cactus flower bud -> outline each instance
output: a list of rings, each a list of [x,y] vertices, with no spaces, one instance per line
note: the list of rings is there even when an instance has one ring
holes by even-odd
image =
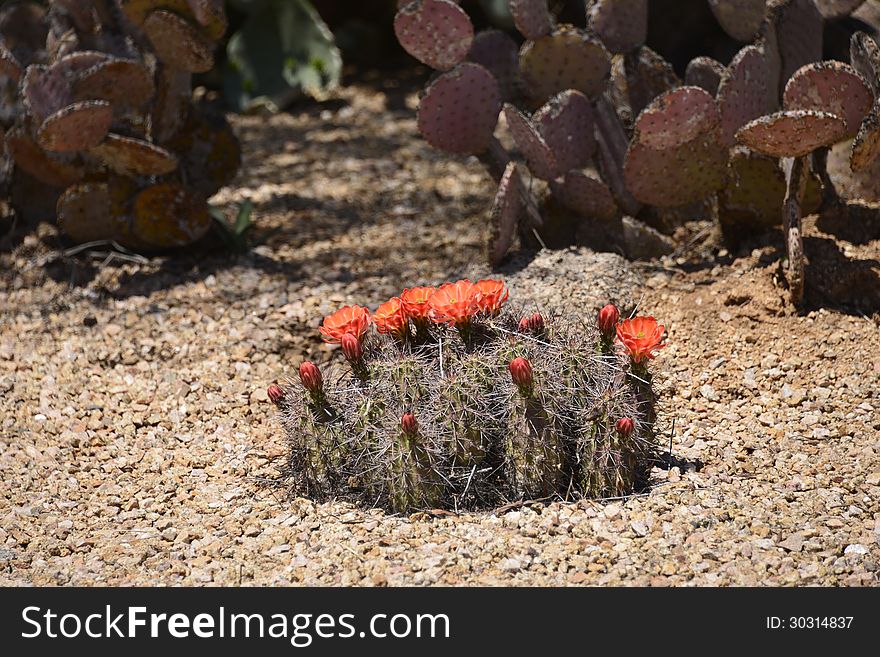
[[[543,316],[539,313],[534,313],[529,319],[529,324],[532,332],[536,335],[543,335],[545,328],[545,322]]]
[[[518,357],[510,361],[509,368],[513,382],[519,387],[521,391],[530,391],[533,384],[533,373],[531,364],[526,358]]]
[[[401,426],[404,433],[409,436],[413,436],[417,434],[419,426],[417,420],[412,412],[405,412],[401,419]]]
[[[623,417],[617,421],[616,425],[616,429],[619,434],[625,438],[631,436],[634,430],[634,423],[632,419],[628,417]]]
[[[280,404],[284,397],[284,393],[282,389],[277,384],[273,384],[268,387],[267,392],[269,398],[276,406]]]
[[[321,373],[317,366],[313,363],[309,361],[304,361],[299,367],[298,373],[304,388],[312,394],[321,394],[323,387],[323,381]],[[272,393],[270,387],[270,399]]]
[[[524,334],[531,332],[531,317],[522,317],[518,323],[517,331]]]
[[[615,334],[617,324],[620,318],[619,310],[612,304],[608,304],[599,311],[597,324],[600,330],[605,338],[613,338]]]
[[[347,360],[352,363],[359,363],[363,356],[363,349],[359,339],[353,334],[347,333],[342,336],[341,341],[342,350]]]

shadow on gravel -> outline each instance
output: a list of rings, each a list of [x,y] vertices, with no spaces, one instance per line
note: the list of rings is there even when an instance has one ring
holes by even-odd
[[[880,261],[873,259],[856,260],[848,257],[832,239],[806,235],[804,239],[804,250],[809,262],[806,272],[806,288],[804,310],[823,308],[860,316],[880,311]]]

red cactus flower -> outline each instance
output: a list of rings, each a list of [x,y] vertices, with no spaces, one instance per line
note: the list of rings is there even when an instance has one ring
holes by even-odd
[[[612,304],[608,304],[599,311],[597,323],[600,330],[605,337],[610,339],[614,337],[616,327],[619,321],[620,315],[618,308]]]
[[[531,333],[531,317],[522,317],[519,321],[517,329],[519,333]]]
[[[321,373],[318,367],[313,363],[309,361],[304,361],[299,367],[298,371],[300,379],[304,388],[314,394],[321,394],[323,386],[323,381]]]
[[[617,421],[615,426],[618,433],[623,437],[627,437],[631,436],[634,430],[634,423],[632,419],[628,417],[623,417]]]
[[[532,367],[529,361],[522,357],[517,357],[510,362],[509,369],[513,382],[523,391],[531,390],[533,383],[533,372]]]
[[[442,286],[429,298],[428,303],[430,307],[430,318],[437,323],[446,323],[460,327],[468,325],[474,315],[479,309],[480,293],[469,280],[465,279],[452,283],[447,283]]]
[[[507,300],[509,296],[509,292],[506,288],[503,280],[483,279],[474,284],[474,288],[479,292],[480,296],[478,303],[479,310],[493,316],[497,316],[500,311],[502,306]]]
[[[401,426],[404,433],[409,436],[413,436],[417,434],[418,430],[418,423],[415,416],[412,412],[405,412],[401,419]]]
[[[341,339],[341,345],[343,353],[348,361],[351,363],[360,363],[363,356],[363,348],[360,341],[353,333],[345,333]]]
[[[362,339],[371,321],[370,312],[365,308],[356,305],[352,306],[345,306],[334,313],[324,318],[323,323],[319,330],[325,342],[332,343],[340,343],[344,334],[353,334],[358,340]]]
[[[373,315],[373,320],[379,333],[390,334],[396,337],[402,337],[406,332],[408,328],[408,319],[400,298],[395,297],[379,306]]]
[[[424,286],[426,287],[417,287],[404,290],[400,297],[401,304],[409,317],[416,321],[428,319],[431,308],[428,302],[429,298],[436,292],[436,288]]]
[[[633,362],[639,364],[655,357],[655,351],[667,345],[661,342],[665,327],[657,322],[654,317],[644,316],[624,320],[616,325],[617,338],[627,349]]]
[[[284,393],[282,389],[276,384],[271,384],[267,389],[267,393],[269,398],[276,406],[280,405],[284,397]]]
[[[530,331],[536,335],[542,335],[545,330],[545,322],[543,316],[539,313],[534,313],[529,319]]]

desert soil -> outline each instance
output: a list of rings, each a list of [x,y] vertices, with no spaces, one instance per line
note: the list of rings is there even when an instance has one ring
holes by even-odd
[[[789,304],[779,274],[779,234],[733,254],[698,240],[662,262],[629,264],[617,256],[580,251],[544,253],[521,271],[508,267],[516,289],[538,303],[570,305],[591,315],[604,300],[633,301],[667,325],[670,341],[653,366],[661,397],[659,431],[672,448],[646,492],[621,500],[529,503],[516,508],[477,513],[421,513],[407,517],[336,503],[317,504],[298,497],[278,479],[287,448],[265,385],[290,374],[301,360],[339,358],[320,342],[316,329],[324,314],[347,302],[375,305],[405,286],[485,273],[482,256],[492,184],[475,160],[450,160],[417,137],[413,94],[382,82],[348,87],[337,100],[270,119],[246,117],[233,120],[247,152],[241,175],[214,200],[229,211],[244,198],[255,202],[256,247],[237,257],[216,249],[135,260],[105,259],[101,248],[63,256],[55,229],[45,224],[0,256],[0,582],[6,585],[182,584],[443,585],[877,585],[880,581],[880,330],[877,322],[879,237],[807,222],[807,248],[813,285],[801,313]]]

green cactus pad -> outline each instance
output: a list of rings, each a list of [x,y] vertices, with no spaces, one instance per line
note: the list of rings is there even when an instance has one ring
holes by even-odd
[[[7,132],[5,138],[6,149],[11,155],[16,166],[43,183],[53,187],[64,188],[81,180],[85,174],[82,167],[75,163],[47,153],[33,140],[23,127],[15,127]]]
[[[407,52],[421,62],[438,70],[447,71],[466,58],[474,39],[474,28],[466,12],[455,3],[448,0],[415,0],[398,11],[394,20],[394,30],[400,44]]]
[[[757,34],[764,18],[765,10],[765,0],[709,0],[709,5],[718,22],[727,34],[738,41],[747,42],[752,40]]]
[[[863,32],[856,32],[851,36],[850,49],[851,64],[868,84],[876,97],[880,88],[880,49],[875,40]]]
[[[520,96],[522,92],[522,79],[519,69],[518,47],[515,41],[507,34],[499,30],[492,29],[479,32],[475,36],[470,50],[468,54],[468,60],[484,67],[497,79],[500,88],[503,100],[510,101]]]
[[[490,234],[487,246],[487,256],[489,263],[493,266],[499,263],[512,246],[520,220],[524,212],[524,204],[523,197],[526,192],[524,184],[515,162],[509,162],[501,178],[490,212]]]
[[[202,238],[210,230],[211,220],[206,203],[193,195],[181,186],[174,183],[160,183],[146,188],[137,194],[133,202],[132,234],[135,238],[155,248],[170,248],[186,246]]]
[[[814,0],[817,7],[824,19],[836,19],[848,16],[863,4],[866,0]]]
[[[594,114],[590,101],[580,92],[568,90],[553,97],[532,116],[533,123],[552,151],[558,173],[584,166],[593,156],[596,146],[594,134]]]
[[[726,72],[726,68],[718,61],[709,57],[700,56],[695,58],[690,61],[686,69],[685,76],[685,84],[689,86],[696,86],[702,88],[712,95],[717,93],[722,78]]]
[[[580,91],[592,100],[606,88],[611,66],[610,54],[599,40],[572,26],[561,25],[549,35],[525,43],[520,52],[520,68],[527,87],[527,92],[536,104],[541,104],[557,93],[569,89]]]
[[[172,67],[194,73],[208,72],[213,66],[213,44],[193,23],[174,13],[164,10],[157,10],[149,14],[143,24],[143,29],[161,61]]]
[[[782,92],[787,81],[798,69],[807,64],[821,60],[823,40],[823,19],[813,0],[769,0],[768,7],[769,24],[774,26],[781,60],[780,93]]]
[[[552,196],[569,209],[583,217],[604,222],[611,221],[619,216],[619,211],[613,196],[607,185],[596,175],[578,170],[572,170],[567,172],[561,181],[551,181]]]
[[[73,95],[76,100],[105,100],[112,103],[118,113],[126,108],[139,109],[146,105],[154,96],[155,88],[152,75],[148,69],[138,61],[112,58],[99,63],[78,74],[73,83]]]
[[[517,30],[527,39],[535,40],[550,34],[553,28],[553,18],[548,10],[547,0],[508,0],[508,5]]]
[[[49,151],[65,153],[84,150],[96,145],[108,134],[113,117],[113,110],[111,105],[105,101],[80,101],[63,108],[49,116],[41,125],[37,132],[37,140],[40,146]]]
[[[868,115],[862,123],[852,145],[850,161],[850,166],[854,172],[861,172],[869,169],[880,153],[880,104],[876,100]]]
[[[102,240],[119,240],[125,231],[124,219],[113,213],[110,186],[106,183],[84,183],[71,186],[60,196],[57,206],[57,217],[60,230],[66,235],[78,243]]]
[[[768,104],[769,95],[776,93],[777,81],[772,76],[763,52],[758,46],[750,45],[741,49],[734,58],[723,76],[717,92],[718,102],[721,114],[721,140],[724,145],[730,147],[736,143],[735,133],[745,124],[773,110]]]
[[[177,168],[178,161],[174,154],[161,147],[146,141],[116,134],[108,133],[105,140],[91,148],[90,153],[101,160],[112,170],[122,175],[135,176],[162,175],[172,172]]]
[[[624,166],[624,177],[627,188],[637,200],[654,206],[669,207],[687,204],[701,199],[721,188],[725,181],[727,150],[719,141],[720,131],[720,116],[714,99],[702,88],[685,86],[675,89],[660,96],[640,114],[636,122],[633,140],[627,151]]]
[[[597,0],[588,10],[588,25],[600,38],[608,50],[614,53],[624,53],[639,47],[643,45],[647,36],[648,14],[648,0]]]
[[[477,64],[466,62],[435,79],[426,89],[418,107],[418,127],[424,138],[434,147],[454,154],[476,154],[485,150],[492,139],[502,101],[498,83],[489,71]]]
[[[627,88],[629,103],[632,113],[636,116],[656,98],[670,90],[681,85],[681,81],[676,74],[672,66],[660,55],[644,45],[636,51],[629,52],[625,55],[623,60],[627,83]]]
[[[843,118],[846,124],[846,138],[851,138],[856,135],[863,120],[873,105],[873,96],[866,83],[853,67],[839,61],[825,61],[809,64],[799,69],[786,84],[783,100],[784,109],[809,109],[825,111]]]
[[[510,104],[505,104],[504,113],[507,124],[516,144],[528,163],[530,171],[536,176],[545,180],[551,180],[559,174],[558,164],[552,150],[534,123],[514,106]]]
[[[736,134],[737,141],[758,152],[775,157],[799,157],[805,155],[822,146],[829,146],[844,138],[846,127],[845,121],[836,115],[825,112],[810,110],[791,110],[779,112],[753,120],[741,128]]]

